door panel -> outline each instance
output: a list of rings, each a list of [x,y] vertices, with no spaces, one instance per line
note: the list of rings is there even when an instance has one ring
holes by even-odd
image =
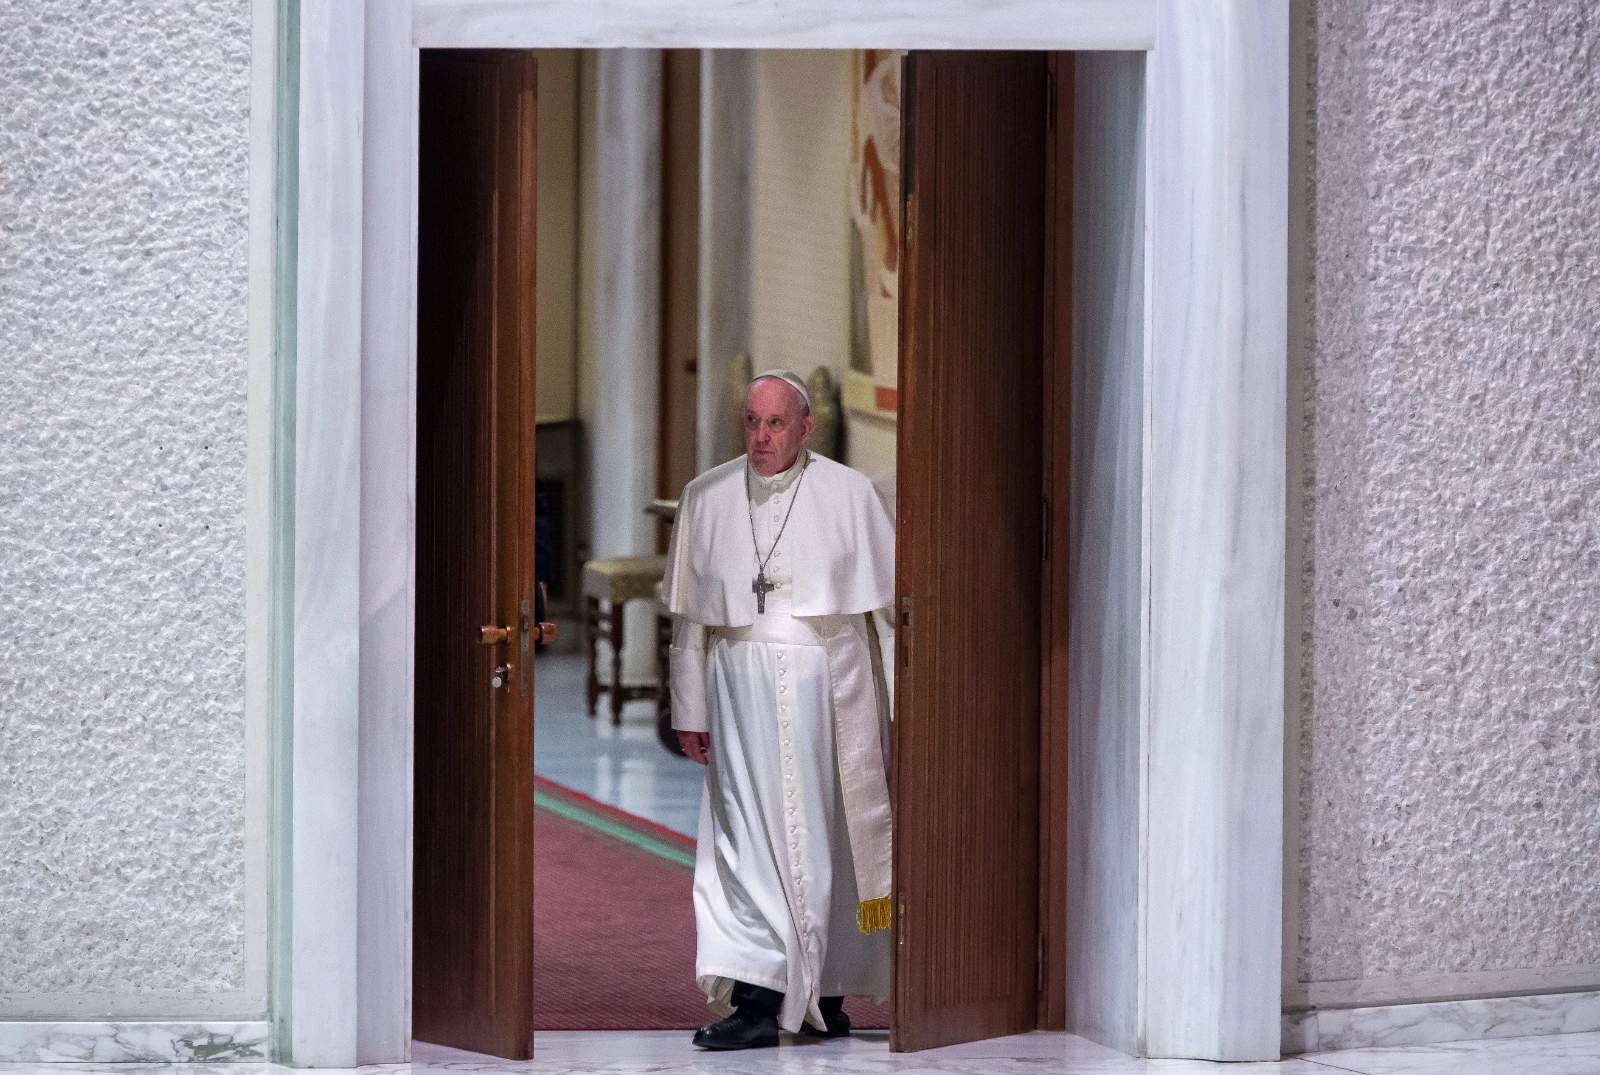
[[[529,52],[422,52],[420,73],[417,390],[417,592],[415,653],[414,1038],[515,1059],[528,1058],[532,1048],[533,702],[530,637],[533,588],[534,468],[535,69]],[[510,628],[504,641],[485,643],[484,626]],[[511,666],[498,688],[490,678],[501,664]]]
[[[892,1046],[912,1050],[1028,1030],[1036,1024],[1039,889],[1043,348],[1047,56],[1037,53],[913,53],[905,73],[904,163],[906,255],[902,283],[898,511],[898,662],[894,765],[896,921]]]

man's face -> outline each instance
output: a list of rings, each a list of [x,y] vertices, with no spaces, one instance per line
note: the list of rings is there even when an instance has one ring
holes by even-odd
[[[771,477],[792,466],[801,448],[809,438],[815,425],[814,417],[803,412],[803,397],[790,385],[777,377],[756,381],[748,390],[745,405],[745,442],[749,463],[762,477]]]

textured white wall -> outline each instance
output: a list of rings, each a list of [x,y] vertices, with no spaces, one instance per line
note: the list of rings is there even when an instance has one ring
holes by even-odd
[[[237,996],[245,985],[244,526],[248,113],[251,14],[248,0],[88,6],[74,0],[0,4],[0,744],[0,1015],[45,1014],[65,995],[109,1014],[166,1003],[165,1015],[198,1012],[207,1006],[171,998]],[[235,1008],[260,1010],[265,998],[245,998]]]
[[[1600,980],[1600,639],[1600,92],[1595,70],[1600,22],[1583,0],[1538,3],[1321,0],[1301,8],[1306,49],[1306,182],[1300,196],[1307,232],[1302,393],[1290,404],[1303,426],[1298,495],[1302,526],[1290,536],[1290,576],[1302,614],[1289,651],[1297,649],[1299,802],[1287,805],[1299,842],[1290,866],[1295,899],[1289,992],[1370,1001]],[[1364,992],[1351,983],[1389,980]],[[1552,975],[1509,972],[1554,967]]]

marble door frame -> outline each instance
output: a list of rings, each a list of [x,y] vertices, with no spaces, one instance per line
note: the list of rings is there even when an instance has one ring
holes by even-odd
[[[273,440],[285,477],[268,530],[279,535],[275,644],[278,785],[273,1019],[278,1056],[298,1066],[340,1066],[407,1059],[410,1029],[416,62],[417,47],[858,47],[1071,49],[1097,53],[1079,65],[1078,168],[1076,272],[1074,442],[1087,448],[1073,471],[1086,556],[1075,577],[1073,673],[1098,691],[1074,690],[1072,944],[1073,1028],[1131,1053],[1237,1060],[1277,1057],[1280,1013],[1285,473],[1288,15],[1282,0],[549,0],[300,0],[283,31],[297,47],[282,76],[278,182],[281,277],[274,373],[286,396]],[[1129,538],[1113,547],[1088,539],[1115,522]]]

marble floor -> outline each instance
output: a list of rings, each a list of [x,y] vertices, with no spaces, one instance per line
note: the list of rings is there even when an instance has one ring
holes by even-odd
[[[1217,1064],[1200,1061],[1133,1059],[1069,1034],[1037,1033],[912,1054],[890,1054],[884,1033],[864,1033],[848,1041],[807,1043],[773,1050],[716,1054],[691,1050],[684,1032],[545,1032],[536,1036],[536,1059],[521,1064],[423,1043],[415,1044],[412,1064],[358,1068],[365,1075],[618,1075],[642,1071],[660,1075],[920,1075],[1244,1075],[1594,1075],[1600,1075],[1600,1032],[1321,1053],[1270,1063]],[[0,1075],[70,1075],[93,1072],[132,1075],[195,1075],[197,1065],[0,1064]],[[212,1070],[231,1075],[292,1075],[297,1069],[261,1064],[231,1064]],[[318,1069],[329,1075],[338,1069]]]
[[[696,833],[703,782],[703,769],[689,760],[668,754],[656,738],[654,702],[637,701],[625,705],[622,725],[610,724],[607,696],[601,695],[598,717],[591,719],[585,713],[584,696],[585,658],[579,653],[544,652],[535,659],[535,770],[540,776],[691,837]]]

